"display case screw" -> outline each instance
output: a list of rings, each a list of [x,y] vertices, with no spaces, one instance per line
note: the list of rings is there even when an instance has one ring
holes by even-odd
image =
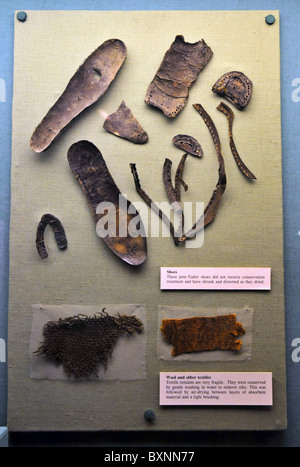
[[[145,419],[149,422],[152,422],[155,418],[155,412],[151,409],[147,409],[144,413],[144,415]]]
[[[19,11],[17,14],[17,19],[21,22],[25,22],[27,18],[27,16],[26,12],[22,11]]]
[[[265,19],[266,23],[269,25],[271,25],[275,23],[275,17],[271,14],[270,14],[266,16]]]

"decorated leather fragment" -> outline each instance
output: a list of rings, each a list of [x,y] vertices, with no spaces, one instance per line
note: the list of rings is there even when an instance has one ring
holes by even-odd
[[[241,340],[237,340],[237,337],[244,335],[245,331],[241,323],[237,322],[235,313],[234,314],[210,317],[197,317],[178,319],[166,319],[162,320],[161,332],[167,343],[172,345],[172,355],[175,356],[186,353],[218,350],[235,351],[240,351],[242,344]]]
[[[145,98],[145,102],[151,106],[159,108],[168,118],[175,118],[184,107],[187,101],[189,93],[189,89],[197,79],[200,73],[211,59],[213,55],[211,48],[202,40],[195,43],[187,43],[182,35],[177,35],[174,40],[169,49],[164,56],[161,64],[148,88]]]
[[[175,146],[193,156],[201,158],[203,155],[203,151],[201,146],[199,142],[193,137],[189,135],[179,134],[175,136],[174,136],[173,140],[172,140]]]

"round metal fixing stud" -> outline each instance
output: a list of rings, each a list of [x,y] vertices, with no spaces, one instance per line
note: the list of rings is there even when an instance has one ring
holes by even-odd
[[[155,412],[151,409],[147,409],[144,413],[144,415],[145,419],[149,422],[152,422],[155,418]]]
[[[272,25],[274,24],[276,19],[275,19],[274,15],[270,14],[266,16],[265,19],[265,20],[268,25]]]
[[[17,14],[17,19],[21,22],[25,22],[27,20],[27,16],[26,12],[22,11],[19,11]]]

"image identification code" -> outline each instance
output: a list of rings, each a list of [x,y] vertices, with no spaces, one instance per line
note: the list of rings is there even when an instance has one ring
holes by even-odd
[[[121,453],[113,451],[104,455],[104,461],[109,462],[126,462],[135,465],[138,461],[155,462],[192,462],[194,455],[194,451],[150,451],[141,455],[138,453]]]

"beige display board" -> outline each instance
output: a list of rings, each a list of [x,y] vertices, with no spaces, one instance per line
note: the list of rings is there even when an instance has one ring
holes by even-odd
[[[280,98],[280,71],[279,12],[248,11],[27,11],[27,22],[15,21],[14,78],[11,188],[11,221],[10,254],[8,427],[10,431],[135,430],[274,430],[286,428],[284,301]],[[174,171],[183,153],[172,144],[172,137],[180,133],[191,134],[201,143],[204,154],[202,160],[188,156],[183,177],[190,189],[182,195],[183,201],[207,203],[216,184],[218,167],[215,149],[206,125],[193,107],[193,103],[200,103],[213,119],[220,135],[228,182],[216,219],[205,231],[203,246],[196,248],[176,247],[167,233],[147,237],[148,257],[141,267],[132,267],[115,256],[98,236],[85,198],[69,167],[66,154],[71,144],[82,139],[91,141],[100,149],[119,188],[134,203],[143,203],[136,192],[129,165],[136,163],[143,189],[157,202],[167,201],[162,179],[162,169],[165,158],[172,160]],[[144,310],[145,338],[130,358],[123,352],[113,354],[113,359],[123,358],[122,367],[142,367],[135,378],[118,377],[80,381],[64,378],[32,378],[32,336],[35,309],[52,309],[75,310],[95,309],[104,305],[111,309],[133,306]],[[190,308],[215,314],[229,310],[252,309],[249,358],[163,359],[158,355],[161,306],[177,312],[181,306],[183,315]],[[59,96],[73,74],[88,55],[110,37],[124,40],[128,53],[125,63],[116,79],[102,98],[73,122],[46,152],[37,155],[30,149],[29,142],[34,129]],[[214,407],[176,406],[163,407],[159,405],[159,374],[165,372],[272,372],[273,406]],[[183,35],[188,43],[204,39],[215,53],[191,89],[186,106],[174,120],[143,102],[147,88],[176,35]],[[160,267],[233,267],[272,268],[272,282],[270,291],[160,290]],[[224,72],[240,70],[252,79],[254,88],[251,100],[245,111],[235,110],[234,131],[235,142],[241,157],[258,178],[250,182],[239,171],[230,151],[227,119],[216,107],[222,99],[211,91],[212,85]],[[150,136],[145,145],[136,145],[103,130],[105,116],[117,110],[123,99]],[[46,245],[49,255],[44,261],[38,255],[35,245],[36,228],[42,215],[49,212],[58,217],[64,225],[68,241],[68,250],[59,251],[50,228],[46,232]],[[150,423],[143,415],[148,408],[155,412],[155,419]],[[265,16],[271,13],[277,18],[273,25],[266,24]],[[150,213],[145,206],[142,213],[145,224]],[[128,345],[136,345],[133,336]]]

